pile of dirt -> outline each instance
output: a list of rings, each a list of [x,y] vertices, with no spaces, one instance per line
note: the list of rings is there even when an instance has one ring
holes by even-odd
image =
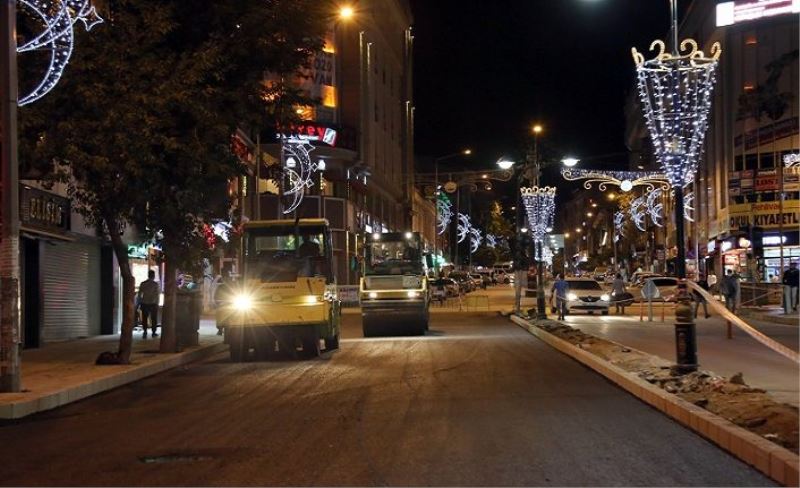
[[[673,370],[671,363],[659,357],[628,348],[622,345],[584,333],[577,329],[552,321],[539,321],[536,326],[629,372],[637,374],[640,378],[736,424],[798,454],[798,423],[799,413],[797,407],[776,401],[764,390],[747,385],[740,372],[727,379],[708,371],[698,371],[687,374],[680,374]]]

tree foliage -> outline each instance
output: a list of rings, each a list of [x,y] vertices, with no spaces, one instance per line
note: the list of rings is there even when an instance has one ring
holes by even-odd
[[[161,241],[169,269],[192,267],[203,255],[202,223],[228,216],[229,205],[226,182],[247,170],[230,151],[230,139],[237,128],[273,126],[291,122],[294,112],[289,106],[312,103],[292,83],[296,73],[309,64],[311,55],[323,47],[326,17],[322,10],[328,4],[306,0],[238,0],[232,3],[209,0],[108,0],[105,15],[108,22],[79,37],[76,50],[60,85],[44,100],[20,111],[21,155],[27,173],[67,182],[76,208],[112,242],[123,276],[126,303],[120,352],[124,363],[127,359],[133,315],[133,284],[120,231],[131,223],[144,235]],[[272,83],[264,83],[268,71]]]

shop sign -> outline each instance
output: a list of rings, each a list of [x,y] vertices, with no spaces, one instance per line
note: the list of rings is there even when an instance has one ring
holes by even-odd
[[[713,241],[709,241],[707,244],[707,248],[706,250],[708,254],[711,254],[715,252],[716,248],[716,242],[715,240]]]
[[[783,181],[784,187],[784,192],[793,192],[800,191],[800,166],[792,166],[784,169]]]
[[[725,265],[738,265],[739,263],[739,259],[737,254],[729,254],[724,256]]]
[[[50,231],[65,232],[70,230],[71,207],[69,199],[61,196],[26,186],[20,185],[19,197],[20,201],[20,221],[23,226]]]
[[[780,236],[774,235],[776,236],[764,236],[762,239],[762,246],[779,246],[783,242],[784,244],[787,240],[787,236]]]
[[[779,180],[777,171],[773,169],[774,170],[759,170],[755,182],[755,191],[775,191],[779,190]]]
[[[740,189],[740,194],[749,194],[753,192],[755,172],[754,170],[745,170],[741,172]]]
[[[751,226],[760,227],[766,229],[778,229],[782,226],[786,228],[797,228],[800,224],[800,201],[796,200],[784,201],[783,208],[783,213],[780,212],[780,202],[766,202],[747,204],[741,204],[731,205],[729,211],[730,231],[739,230]]]
[[[797,117],[790,117],[775,123],[763,126],[757,130],[753,130],[743,135],[739,135],[734,138],[734,144],[738,149],[744,142],[744,146],[745,151],[750,151],[762,145],[769,144],[776,140],[793,136],[798,134],[799,123]]]
[[[737,196],[741,195],[741,171],[729,172],[729,196]]]

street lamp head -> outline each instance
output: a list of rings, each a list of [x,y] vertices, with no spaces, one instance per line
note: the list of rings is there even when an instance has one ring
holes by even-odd
[[[578,164],[580,160],[576,158],[572,157],[564,157],[566,158],[562,159],[562,163],[567,167],[573,167],[577,165]]]
[[[548,227],[545,229],[548,233],[552,232],[553,228],[552,227]]]
[[[515,162],[510,160],[505,159],[501,159],[497,161],[497,165],[500,169],[504,170],[508,170],[512,168],[515,164]]]
[[[340,7],[339,12],[339,18],[343,20],[349,20],[353,17],[355,12],[354,11],[353,7],[348,5],[344,5]]]
[[[522,227],[520,230],[520,232],[524,234],[528,232],[528,229],[526,227]]]
[[[532,128],[532,132],[536,135],[540,134],[543,130],[543,127],[539,124],[534,124]]]
[[[633,183],[629,180],[627,179],[622,181],[620,185],[620,189],[624,192],[628,192],[632,190],[633,186]]]
[[[468,148],[462,151],[464,152],[461,152],[465,155],[470,155],[472,154],[472,150]]]

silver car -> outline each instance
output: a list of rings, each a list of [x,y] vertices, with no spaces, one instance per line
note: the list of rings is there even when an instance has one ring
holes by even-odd
[[[567,295],[566,308],[567,314],[576,311],[585,311],[592,314],[597,311],[604,315],[608,315],[610,302],[611,297],[596,280],[588,278],[570,278],[566,280],[569,287]]]

